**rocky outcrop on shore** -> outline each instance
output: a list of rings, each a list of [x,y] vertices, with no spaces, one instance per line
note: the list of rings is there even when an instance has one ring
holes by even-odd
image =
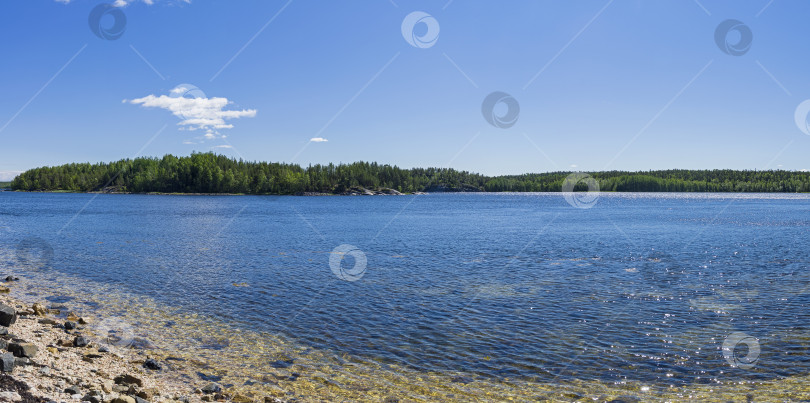
[[[4,295],[0,299],[0,401],[28,403],[65,402],[123,403],[225,401],[242,402],[282,402],[274,397],[249,397],[229,393],[221,385],[174,374],[172,370],[174,364],[164,356],[154,352],[110,345],[96,335],[92,320],[39,303],[27,306]]]
[[[372,190],[362,187],[353,187],[343,191],[334,193],[312,192],[302,192],[295,194],[299,196],[330,196],[334,195],[349,196],[369,196],[392,195],[403,195],[405,194],[393,189],[387,188],[383,188],[376,190]]]

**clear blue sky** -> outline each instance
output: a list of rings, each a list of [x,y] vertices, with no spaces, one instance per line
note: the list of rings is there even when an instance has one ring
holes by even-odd
[[[810,2],[797,0],[717,1],[706,0],[456,1],[271,1],[133,0],[119,8],[126,17],[125,32],[116,40],[103,40],[90,29],[89,16],[98,1],[6,0],[0,14],[0,89],[0,178],[35,166],[116,160],[140,155],[157,156],[210,150],[250,160],[291,161],[302,164],[365,160],[407,166],[445,166],[491,174],[570,170],[702,168],[809,170],[810,136],[800,130],[793,117],[799,103],[810,98],[810,23]],[[510,94],[520,105],[520,114],[515,125],[504,129],[489,124],[482,114],[482,101],[495,90]],[[724,53],[715,41],[715,29],[726,19],[737,19],[750,29],[754,41],[740,57]],[[401,32],[404,18],[416,10],[431,15],[440,29],[437,39],[423,48],[411,46]],[[202,110],[186,111],[170,93],[182,83],[198,86]],[[106,14],[99,24],[109,31],[115,17]],[[427,33],[426,23],[415,25],[416,36]],[[732,30],[727,39],[733,46],[741,34]],[[505,114],[505,104],[499,103],[495,114]]]

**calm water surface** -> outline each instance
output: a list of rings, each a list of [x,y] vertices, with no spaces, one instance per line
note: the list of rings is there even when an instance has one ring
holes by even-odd
[[[281,334],[313,348],[424,371],[461,371],[481,378],[522,378],[544,382],[569,379],[615,382],[627,379],[660,384],[707,383],[722,379],[763,380],[810,373],[810,247],[810,195],[603,194],[592,209],[574,209],[558,194],[441,194],[395,197],[250,197],[51,194],[0,193],[0,248],[16,251],[20,245],[49,246],[54,252],[36,273],[62,273],[127,290],[163,303],[225,320],[247,329]],[[345,243],[364,251],[368,264],[359,281],[345,281],[334,275],[329,265],[332,250]],[[735,331],[757,338],[760,351],[751,369],[733,368],[724,357],[721,343]],[[20,267],[17,258],[5,258],[0,267]],[[749,345],[740,345],[733,353],[745,358]],[[354,261],[348,256],[342,263],[349,269]]]

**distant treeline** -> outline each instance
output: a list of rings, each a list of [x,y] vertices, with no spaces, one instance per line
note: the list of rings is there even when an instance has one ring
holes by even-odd
[[[139,158],[99,164],[76,163],[53,167],[42,167],[27,171],[15,178],[11,185],[13,190],[36,191],[68,191],[85,192],[98,191],[182,193],[232,193],[255,194],[341,193],[358,188],[376,190],[388,188],[407,193],[422,191],[561,192],[565,178],[572,172],[560,172],[493,177],[445,168],[424,168],[402,169],[395,166],[364,162],[347,164],[311,165],[305,168],[298,165],[281,163],[249,162],[211,153],[195,153],[187,157]],[[664,170],[643,172],[610,171],[590,173],[598,182],[602,191],[654,192],[810,192],[810,173],[785,171],[687,170]],[[587,190],[586,184],[582,181],[575,190]]]

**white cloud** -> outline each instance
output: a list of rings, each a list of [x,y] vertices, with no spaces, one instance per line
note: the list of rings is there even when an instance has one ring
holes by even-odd
[[[226,138],[217,130],[234,128],[232,124],[225,121],[245,117],[254,117],[257,111],[255,109],[229,110],[224,109],[231,103],[227,98],[217,97],[208,98],[204,96],[191,98],[176,96],[187,92],[186,88],[180,86],[171,90],[172,96],[163,95],[157,96],[151,94],[144,97],[123,102],[140,105],[146,108],[161,108],[169,111],[182,120],[177,124],[184,130],[202,130],[206,132],[201,138],[208,139]]]
[[[328,140],[324,138],[319,137],[315,137],[310,139],[310,142],[328,142]]]
[[[24,171],[0,171],[0,181],[10,181],[23,172]]]

